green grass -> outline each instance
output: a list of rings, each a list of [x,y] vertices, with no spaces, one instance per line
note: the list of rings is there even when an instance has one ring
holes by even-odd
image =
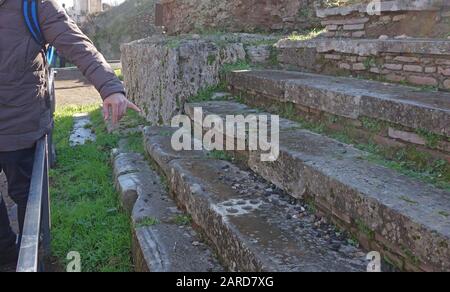
[[[301,33],[294,33],[289,36],[288,39],[294,41],[301,41],[310,40],[317,37],[326,31],[325,29],[319,29],[317,28],[312,30],[303,32]]]
[[[138,223],[137,226],[140,227],[149,227],[154,226],[160,224],[160,222],[157,218],[149,217],[150,218],[146,218]]]
[[[191,225],[192,223],[192,217],[188,215],[177,215],[174,219],[173,217],[173,222],[178,225],[183,226]]]
[[[224,151],[218,150],[213,150],[207,153],[208,157],[214,159],[228,161],[233,161],[233,157],[228,153]]]
[[[57,167],[50,172],[51,178],[52,212],[53,227],[52,232],[52,244],[53,254],[63,267],[66,263],[66,255],[73,250],[81,253],[82,267],[83,272],[95,272],[117,271],[124,272],[133,270],[131,255],[131,238],[130,221],[126,215],[120,211],[118,197],[114,189],[111,167],[109,163],[110,151],[118,142],[118,136],[107,134],[100,111],[98,106],[84,106],[82,107],[69,107],[57,109],[55,116],[55,132],[54,139],[58,153]],[[73,114],[86,111],[90,114],[93,126],[97,136],[97,141],[73,148],[69,146],[69,136],[73,122]]]
[[[124,75],[123,77],[122,71],[121,69],[118,69],[114,70],[115,73],[118,78],[122,81],[124,80]]]

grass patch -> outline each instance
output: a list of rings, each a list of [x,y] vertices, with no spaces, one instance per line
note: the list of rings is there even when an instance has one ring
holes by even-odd
[[[222,91],[226,91],[226,86],[222,83],[218,85],[216,85],[210,86],[200,90],[197,95],[193,96],[189,98],[188,102],[198,102],[209,101],[213,98],[214,93]]]
[[[191,225],[192,223],[192,217],[188,215],[177,215],[177,216],[173,218],[173,222],[178,225],[183,226]]]
[[[288,39],[292,41],[301,41],[310,40],[317,37],[321,34],[327,31],[325,29],[317,28],[316,28],[309,31],[301,32],[303,33],[294,33],[289,36]]]
[[[450,214],[447,212],[443,211],[439,211],[438,214],[446,218],[450,217]]]
[[[225,64],[222,66],[220,71],[221,75],[223,75],[229,73],[233,71],[245,70],[249,70],[251,69],[251,65],[246,61],[242,60],[235,63],[229,64]]]
[[[418,205],[418,202],[415,201],[408,198],[409,197],[404,196],[400,196],[400,199],[410,204],[414,205]]]
[[[115,70],[114,71],[115,75],[119,78],[119,80],[123,81],[124,79],[124,77],[121,69],[117,69]]]
[[[52,236],[52,247],[54,256],[59,260],[60,264],[65,264],[67,254],[72,251],[78,251],[81,255],[83,272],[127,272],[133,270],[131,255],[131,239],[130,220],[125,214],[119,211],[111,212],[111,210],[120,210],[118,198],[113,186],[112,171],[109,162],[111,148],[116,146],[119,138],[115,135],[108,135],[98,105],[92,106],[73,106],[62,108],[58,108],[55,114],[55,126],[54,139],[58,153],[58,160],[56,168],[51,170],[52,218],[53,223]],[[97,136],[97,141],[73,148],[69,146],[69,136],[73,123],[73,114],[82,112],[89,112],[92,122],[92,128]]]
[[[427,146],[431,148],[435,148],[438,145],[441,140],[441,137],[438,135],[427,130],[423,129],[419,129],[417,132],[419,135],[420,136],[425,139],[426,143],[426,147]]]
[[[144,154],[145,154],[145,149],[143,141],[143,137],[141,133],[135,133],[128,136],[126,137],[127,141],[126,150],[129,152]]]
[[[157,218],[149,217],[144,219],[138,223],[137,222],[137,227],[149,227],[154,226],[160,224],[160,222]]]
[[[228,161],[233,161],[233,157],[227,152],[218,150],[214,150],[209,152],[208,153],[208,157],[214,159]]]

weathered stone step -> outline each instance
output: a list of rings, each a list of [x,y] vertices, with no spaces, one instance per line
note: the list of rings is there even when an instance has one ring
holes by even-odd
[[[352,119],[358,119],[362,117],[367,117],[418,130],[424,129],[437,134],[450,137],[450,93],[421,91],[411,87],[357,79],[287,71],[261,70],[254,70],[250,71],[236,71],[229,74],[227,78],[232,90],[269,98],[276,101],[293,103],[308,108]]]
[[[209,158],[205,152],[174,151],[170,142],[174,129],[170,128],[149,127],[145,129],[145,142],[148,153],[161,167],[168,179],[171,191],[179,205],[183,206],[216,249],[218,254],[229,269],[233,271],[366,271],[365,253],[351,245],[343,238],[338,235],[332,226],[315,221],[315,217],[301,206],[293,204],[288,198],[250,172],[242,170],[226,161]]]
[[[113,158],[114,166],[114,175],[117,189],[121,195],[121,201],[124,209],[131,213],[133,228],[133,255],[136,272],[213,272],[224,271],[214,255],[197,234],[190,225],[190,218],[178,209],[176,205],[168,195],[168,191],[158,174],[149,167],[148,163],[142,155],[134,153],[115,153]]]
[[[450,193],[425,184],[399,174],[392,170],[375,164],[366,159],[367,153],[329,138],[301,129],[300,125],[288,120],[280,119],[280,156],[276,162],[262,162],[258,151],[249,153],[248,165],[252,170],[296,198],[301,198],[311,201],[319,211],[339,225],[348,230],[358,237],[361,244],[368,250],[378,251],[397,266],[404,270],[450,271]],[[255,110],[238,103],[226,101],[209,102],[186,104],[186,112],[192,117],[194,107],[201,107],[205,115],[214,114],[222,117],[233,114],[255,114]],[[270,86],[264,80],[260,80],[258,90],[264,91],[269,87],[276,96],[280,87]],[[269,81],[279,85],[282,78],[276,73]],[[250,75],[239,75],[243,81]],[[225,139],[235,139],[225,135]],[[320,87],[321,79],[316,81]],[[279,77],[278,84],[274,79]],[[253,80],[252,85],[258,84]]]

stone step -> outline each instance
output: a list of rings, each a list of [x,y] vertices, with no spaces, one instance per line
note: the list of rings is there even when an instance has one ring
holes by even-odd
[[[357,79],[288,71],[262,70],[251,70],[247,71],[235,71],[229,74],[227,78],[229,84],[233,90],[271,99],[275,101],[292,103],[315,110],[355,120],[364,117],[376,119],[416,130],[423,129],[433,133],[447,137],[450,137],[450,93],[421,91],[411,87]]]
[[[157,173],[151,169],[143,155],[134,153],[117,153],[113,154],[114,174],[116,186],[121,196],[122,205],[131,215],[133,227],[133,255],[136,272],[219,272],[224,270],[217,259],[207,245],[202,242],[201,238],[190,225],[190,218],[178,209],[174,201],[169,197],[167,188]]]
[[[169,183],[171,192],[179,205],[184,207],[207,238],[229,270],[238,271],[366,271],[367,267],[365,260],[367,254],[353,246],[343,237],[336,232],[333,226],[316,221],[316,217],[302,206],[294,204],[288,196],[256,176],[251,172],[242,170],[229,162],[215,159],[203,151],[174,151],[171,142],[171,135],[175,130],[171,128],[149,127],[144,130],[147,152],[159,165],[166,175]]]
[[[280,65],[286,68],[293,68],[322,74],[351,76],[398,83],[408,83],[412,85],[434,87],[450,91],[450,40],[412,39],[358,39],[324,38],[320,37],[311,40],[301,41],[290,39],[282,39],[276,44],[279,52],[278,58]]]
[[[450,271],[450,193],[425,184],[373,163],[366,159],[368,154],[353,147],[300,128],[300,124],[281,118],[279,131],[280,139],[280,156],[275,162],[262,162],[259,151],[249,151],[248,165],[253,171],[294,197],[308,200],[323,214],[340,226],[352,232],[366,249],[378,251],[398,267],[405,270]],[[204,115],[213,114],[223,117],[233,114],[248,115],[255,114],[255,110],[239,103],[227,101],[207,102],[186,104],[186,113],[192,117],[194,108],[202,107]],[[259,91],[268,88],[267,83],[260,81]],[[275,78],[281,75],[273,75],[270,80],[276,84]],[[236,75],[245,81],[247,75]],[[225,140],[236,138],[225,136]],[[270,87],[274,91],[280,87]],[[316,82],[320,87],[320,79]]]

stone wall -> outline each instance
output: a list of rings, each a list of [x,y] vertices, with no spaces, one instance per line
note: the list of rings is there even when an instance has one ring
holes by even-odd
[[[278,43],[279,53],[279,61],[285,68],[296,69],[318,73],[359,77],[363,77],[376,80],[410,84],[420,86],[430,86],[450,90],[450,40],[410,40],[388,39],[384,40],[330,39],[323,38],[304,42],[299,41],[283,40]]]
[[[381,36],[396,37],[402,36],[434,38],[446,38],[450,36],[450,6],[439,0],[421,1],[398,1],[384,1],[379,8],[379,13],[368,13],[369,4],[358,4],[349,6],[317,10],[317,15],[322,19],[321,24],[327,28],[326,37],[377,38]]]
[[[234,0],[230,1],[216,0],[161,0],[158,6],[160,25],[165,27],[169,34],[173,34],[214,30],[238,32],[279,31],[300,30],[313,27],[319,25],[318,20],[315,14],[315,3],[321,1],[305,0]]]
[[[122,70],[128,97],[143,109],[147,120],[154,125],[166,125],[170,124],[172,117],[181,112],[187,99],[198,94],[201,89],[216,85],[220,82],[220,75],[223,65],[249,61],[260,62],[268,62],[271,47],[267,42],[275,42],[274,37],[244,34],[228,34],[217,36],[197,36],[171,37],[157,36],[133,42],[122,46]]]
[[[127,0],[122,4],[102,13],[89,16],[81,28],[94,43],[99,50],[103,53],[108,60],[116,60],[120,58],[120,45],[126,43],[151,36],[161,31],[154,25],[154,10],[155,0]]]

